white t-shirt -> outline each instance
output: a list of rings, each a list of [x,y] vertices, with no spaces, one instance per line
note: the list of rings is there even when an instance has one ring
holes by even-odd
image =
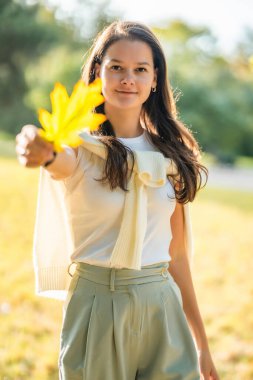
[[[72,261],[79,262],[84,262],[95,265],[109,267],[109,261],[118,236],[121,222],[125,197],[125,192],[119,188],[111,191],[109,185],[95,180],[102,177],[101,167],[104,163],[103,159],[87,150],[84,146],[78,147],[78,163],[74,173],[67,179],[63,180],[66,191],[65,195],[67,199],[69,225],[74,227],[71,232],[74,249],[71,257]],[[175,195],[173,188],[168,179],[166,185],[158,188],[147,187],[148,206],[147,213],[147,226],[142,253],[141,265],[144,266],[159,262],[165,262],[170,261],[169,248],[170,242],[172,238],[170,220],[176,204]],[[159,151],[150,142],[147,137],[147,132],[144,130],[143,134],[137,137],[131,138],[118,138],[123,144],[137,151]]]

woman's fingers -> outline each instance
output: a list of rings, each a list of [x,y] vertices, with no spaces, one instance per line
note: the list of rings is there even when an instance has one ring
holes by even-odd
[[[24,156],[28,153],[28,149],[27,149],[20,145],[16,145],[16,151],[17,155]]]
[[[16,151],[18,158],[19,163],[23,166],[28,167],[37,167],[41,165],[52,158],[53,150],[53,144],[43,140],[38,133],[38,128],[32,125],[27,125],[22,128],[20,133],[16,137]]]
[[[38,133],[38,128],[36,126],[32,125],[27,125],[23,126],[21,130],[21,134],[28,137],[30,141],[31,140],[34,140]]]
[[[201,380],[220,380],[220,379],[215,368],[213,368],[209,371],[202,371],[201,376]]]
[[[215,368],[212,368],[211,373],[211,378],[210,376],[211,380],[220,380],[219,376]]]
[[[209,375],[209,373],[207,372],[202,372],[202,379],[200,380],[210,380]]]

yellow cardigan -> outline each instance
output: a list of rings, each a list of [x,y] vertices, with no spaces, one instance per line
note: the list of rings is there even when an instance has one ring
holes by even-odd
[[[37,294],[57,298],[65,298],[70,278],[68,274],[68,267],[71,262],[70,258],[73,250],[71,238],[68,225],[64,184],[60,181],[53,180],[47,171],[41,168],[36,221],[34,235],[34,245],[33,254]],[[177,174],[177,168],[173,160],[164,157],[162,153],[150,151],[134,151],[135,161],[132,175],[128,183],[128,191],[125,196],[123,215],[119,234],[110,259],[110,266],[117,268],[128,268],[141,270],[141,254],[147,223],[147,186],[154,187],[160,187],[166,185],[166,174]],[[106,160],[107,151],[105,146],[97,138],[85,132],[81,134],[84,148]],[[187,246],[187,252],[190,258],[193,252],[193,241],[189,207],[189,203],[184,205],[185,239]]]

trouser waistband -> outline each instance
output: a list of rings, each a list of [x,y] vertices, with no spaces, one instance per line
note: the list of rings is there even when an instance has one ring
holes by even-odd
[[[121,269],[104,267],[92,265],[85,263],[78,262],[76,265],[76,269],[75,273],[81,277],[97,283],[110,286],[110,290],[114,291],[116,286],[132,284],[141,284],[151,282],[162,281],[169,276],[168,270],[169,264],[168,262],[163,262],[145,266],[138,270],[123,268]]]

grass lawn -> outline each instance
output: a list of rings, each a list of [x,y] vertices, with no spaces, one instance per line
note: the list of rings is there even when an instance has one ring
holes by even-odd
[[[195,247],[193,270],[194,281],[199,302],[214,359],[222,380],[251,380],[253,376],[253,357],[252,353],[253,331],[253,314],[252,310],[253,278],[251,271],[253,264],[253,240],[252,236],[253,218],[253,194],[211,189],[204,189],[198,195],[191,208]],[[58,379],[57,364],[61,323],[61,302],[34,296],[34,279],[31,254],[32,248],[32,238],[35,214],[38,176],[38,170],[21,168],[16,160],[6,155],[0,159],[0,177],[1,181],[0,194],[0,252],[1,256],[0,297],[0,380],[35,380]]]

